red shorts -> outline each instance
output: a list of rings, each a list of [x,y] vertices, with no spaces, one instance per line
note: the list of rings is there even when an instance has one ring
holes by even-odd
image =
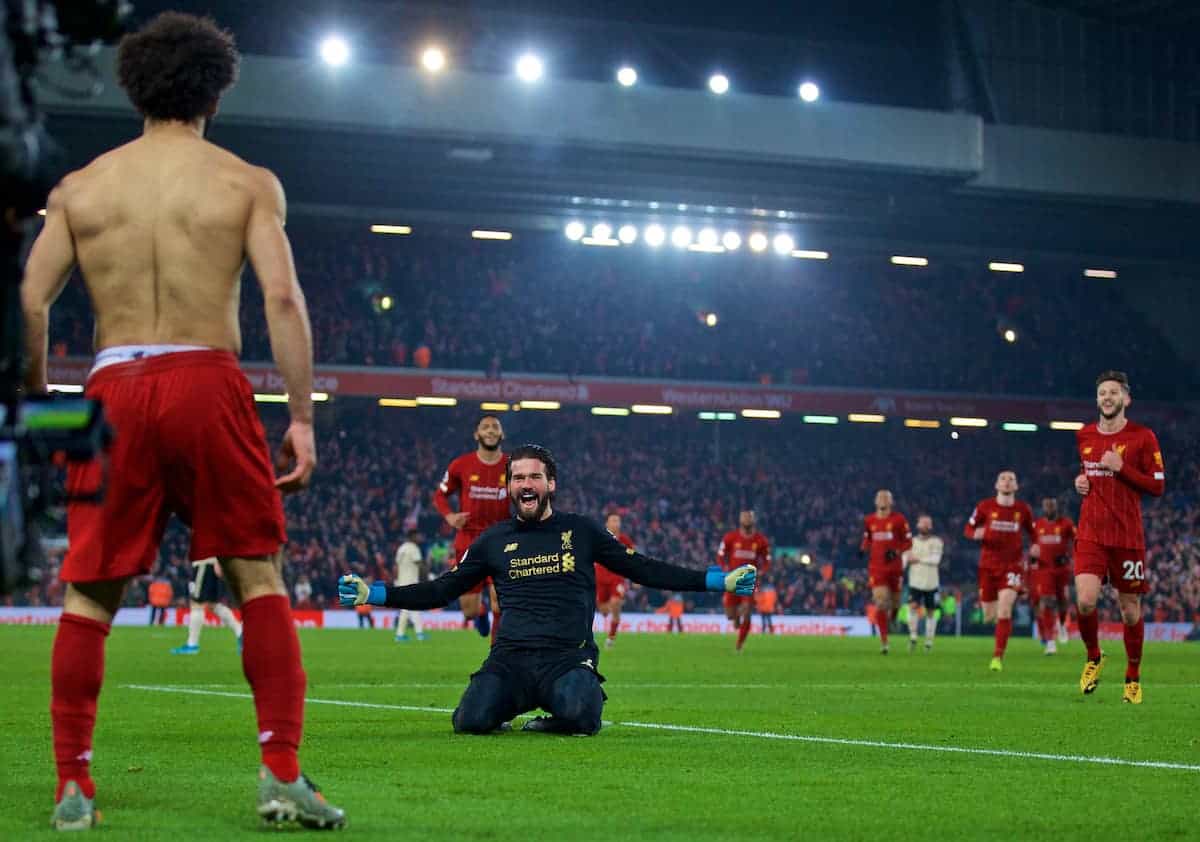
[[[286,540],[281,494],[277,491],[264,430],[255,408],[252,391],[233,354],[216,350],[179,352],[108,366],[90,376],[85,395],[102,401],[104,413],[115,432],[103,504],[72,503],[68,505],[68,550],[60,577],[67,582],[100,581],[148,573],[154,565],[168,517],[173,512],[192,529],[189,558],[263,557],[277,552]],[[100,459],[68,466],[67,491],[85,494],[98,488],[104,473]]]
[[[743,596],[728,592],[723,595],[723,604],[726,610],[739,606],[747,604],[753,606],[754,600],[754,596]]]
[[[456,568],[478,535],[474,535],[469,539],[465,543],[460,543],[456,537],[455,550],[455,560],[454,567]],[[472,595],[482,595],[484,588],[492,585],[492,577],[487,577],[470,589],[465,592],[465,594]]]
[[[1147,592],[1145,553],[1143,549],[1120,548],[1106,546],[1086,540],[1076,541],[1074,575],[1089,574],[1097,576],[1103,579],[1107,576],[1109,582],[1119,593],[1138,594]]]
[[[1048,567],[1040,567],[1032,571],[1032,581],[1034,594],[1038,598],[1048,598],[1063,601],[1069,601],[1069,589],[1073,580],[1073,572],[1071,566],[1065,564]]]
[[[893,593],[899,593],[902,589],[903,565],[891,567],[878,567],[868,566],[868,583],[870,588],[885,587]]]
[[[1008,589],[1020,592],[1024,586],[1023,571],[1019,565],[1007,568],[979,568],[980,601],[984,603],[996,601],[1001,590]]]
[[[596,586],[596,594],[597,604],[601,606],[606,605],[615,599],[623,601],[626,591],[626,587],[624,581],[611,583],[603,582],[598,582]]]

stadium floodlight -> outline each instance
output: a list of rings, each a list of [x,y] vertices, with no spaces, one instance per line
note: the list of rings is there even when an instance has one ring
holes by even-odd
[[[953,431],[952,431],[950,435],[953,440],[958,440],[960,436],[957,430]]]
[[[666,239],[666,233],[663,227],[657,224],[651,224],[644,231],[643,238],[647,245],[656,248],[662,245]]]
[[[636,404],[631,407],[633,413],[638,414],[668,415],[673,413],[673,408],[669,406],[648,404]]]
[[[564,227],[564,233],[567,238],[572,241],[578,241],[585,235],[586,229],[583,223],[579,221],[571,221]]]
[[[796,258],[814,260],[826,260],[830,257],[828,251],[795,249],[790,252],[792,257]]]
[[[1083,428],[1084,424],[1082,422],[1070,421],[1051,421],[1049,425],[1052,430],[1069,431],[1077,431]]]
[[[699,245],[708,248],[714,248],[718,246],[719,242],[719,234],[715,229],[707,227],[700,230],[697,236],[697,241]]]
[[[815,424],[834,425],[839,423],[838,416],[822,415],[804,415],[802,418],[803,422],[809,424]]]
[[[612,226],[606,223],[597,223],[592,227],[591,234],[591,238],[598,240],[609,240],[612,236]]]
[[[584,237],[581,242],[585,245],[590,246],[613,247],[619,247],[621,243],[616,239],[610,237],[602,239],[588,236],[590,237]]]
[[[726,250],[733,251],[739,249],[742,243],[742,237],[735,231],[726,231],[722,237],[721,241],[723,246]]]
[[[378,224],[374,224],[370,226],[371,233],[390,235],[408,235],[412,233],[412,227],[404,225]]]
[[[863,413],[850,413],[847,417],[850,422],[861,423],[885,423],[886,418],[883,414]]]
[[[730,85],[728,77],[720,73],[715,73],[708,79],[708,88],[715,94],[722,95],[728,92]]]
[[[513,236],[511,232],[505,231],[481,229],[476,229],[471,232],[472,238],[486,240],[499,240],[503,241],[512,240]]]
[[[927,267],[929,263],[928,258],[912,256],[895,255],[890,258],[890,262],[894,265],[914,267]]]
[[[379,298],[379,306],[382,311],[390,311],[393,307],[395,302],[392,296],[388,295],[384,295]]]
[[[784,233],[780,233],[773,238],[772,245],[775,252],[780,255],[789,255],[795,248],[794,238],[790,234]]]
[[[616,75],[616,78],[619,84],[624,87],[630,87],[636,84],[638,77],[637,71],[632,67],[627,65],[619,68]]]
[[[904,426],[909,428],[926,429],[936,429],[941,426],[940,421],[929,419],[918,419],[908,418],[904,420]]]
[[[749,419],[775,420],[781,418],[782,414],[779,410],[775,410],[747,408],[741,411],[742,417]]]
[[[480,407],[481,411],[497,411],[504,412],[509,411],[510,405],[505,402],[481,402]]]
[[[1024,265],[1019,263],[999,262],[994,261],[988,263],[988,268],[992,271],[1010,273],[1022,273],[1025,269]]]
[[[635,225],[627,224],[621,226],[618,231],[618,238],[621,243],[628,245],[633,243],[637,240],[638,234],[638,230]]]
[[[516,63],[515,68],[516,75],[523,81],[527,83],[533,83],[537,82],[542,78],[544,71],[544,65],[541,59],[536,55],[532,53],[525,53],[519,57]]]
[[[754,232],[749,236],[748,244],[752,251],[757,252],[762,252],[766,250],[769,244],[767,236],[760,232]]]
[[[348,42],[342,37],[338,35],[329,35],[320,42],[319,49],[320,56],[325,63],[332,67],[341,67],[348,63],[351,55],[351,50]]]
[[[704,322],[707,327],[712,328],[718,325],[718,315],[714,312],[709,312],[704,317]]]
[[[524,400],[520,402],[521,409],[532,410],[544,410],[549,411],[561,409],[561,403],[557,401],[535,400]]]
[[[973,417],[950,417],[950,425],[958,427],[972,427],[981,428],[989,426],[987,419]]]
[[[810,553],[804,553],[800,556],[799,560],[802,565],[808,566],[812,564],[813,558]]]
[[[798,87],[798,93],[803,102],[810,103],[817,101],[820,96],[820,89],[818,85],[811,81],[805,81]]]
[[[393,398],[379,398],[378,405],[382,407],[401,408],[414,408],[420,405],[415,399]]]
[[[453,397],[433,396],[418,396],[416,399],[417,404],[423,406],[433,406],[452,407],[457,405],[457,399]]]
[[[1004,329],[1003,336],[1005,341],[1011,344],[1016,342],[1018,337],[1016,332],[1013,328]]]
[[[1003,422],[1002,427],[1003,431],[1016,432],[1035,432],[1039,429],[1037,424],[1022,422]]]
[[[678,248],[685,248],[692,242],[692,231],[686,226],[679,225],[672,230],[671,237],[671,241],[674,246]]]
[[[1103,279],[1117,279],[1118,275],[1117,271],[1108,269],[1086,269],[1084,272],[1084,276],[1088,278]]]
[[[591,408],[591,414],[598,416],[624,417],[630,415],[630,409],[623,407],[615,407],[595,406]]]
[[[253,398],[255,402],[264,403],[288,403],[288,395],[284,394],[264,393],[254,393]]]
[[[438,73],[445,69],[447,62],[446,54],[439,46],[429,46],[421,53],[421,64],[424,69],[431,73]]]

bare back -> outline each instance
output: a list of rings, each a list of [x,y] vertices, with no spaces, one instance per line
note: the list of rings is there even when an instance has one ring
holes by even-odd
[[[265,173],[181,127],[168,127],[149,133],[98,158],[63,182],[62,198],[79,265],[93,304],[96,320],[95,350],[121,345],[190,344],[240,352],[241,340],[238,319],[240,276],[245,261],[248,222]]]

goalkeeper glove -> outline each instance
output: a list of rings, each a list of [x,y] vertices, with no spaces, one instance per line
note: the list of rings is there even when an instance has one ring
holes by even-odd
[[[344,607],[354,607],[365,604],[383,606],[386,602],[386,585],[380,581],[369,585],[360,577],[354,574],[345,574],[338,580],[338,591],[339,603]]]
[[[705,586],[707,591],[734,593],[741,596],[749,596],[753,594],[757,575],[757,571],[754,565],[746,564],[727,572],[715,566],[709,567],[706,573]]]

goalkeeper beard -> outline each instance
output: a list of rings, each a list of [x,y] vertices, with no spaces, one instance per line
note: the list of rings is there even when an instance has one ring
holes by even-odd
[[[536,523],[542,519],[553,498],[553,492],[547,491],[541,494],[528,488],[514,492],[510,492],[510,500],[516,512],[517,517],[525,522]],[[533,509],[529,510],[522,506],[522,497],[531,493],[537,497],[537,504]]]

